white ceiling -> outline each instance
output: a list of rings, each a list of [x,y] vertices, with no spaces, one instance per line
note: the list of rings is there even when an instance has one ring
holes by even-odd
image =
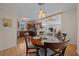
[[[39,5],[36,3],[3,3],[5,4],[1,3],[0,4],[0,9],[3,8],[12,8],[16,10],[16,15],[21,18],[22,17],[27,17],[33,19],[37,19],[38,18],[39,10]],[[45,3],[44,5],[44,9],[46,13],[46,15],[50,15],[54,12],[61,11],[66,11],[72,9],[76,7],[76,4],[72,3]]]

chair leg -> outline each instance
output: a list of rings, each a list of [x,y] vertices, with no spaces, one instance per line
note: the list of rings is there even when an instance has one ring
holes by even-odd
[[[26,57],[28,54],[28,48],[26,51]]]
[[[66,48],[67,47],[65,47],[62,52],[63,57],[66,49]]]
[[[45,49],[45,56],[47,56],[47,48],[43,48]]]
[[[37,56],[39,56],[39,49],[37,49]]]

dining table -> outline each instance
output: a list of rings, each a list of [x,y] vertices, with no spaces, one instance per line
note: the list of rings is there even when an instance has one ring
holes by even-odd
[[[35,36],[35,38],[34,36],[32,40],[31,40],[33,45],[35,45],[35,46],[43,48],[45,51],[45,57],[47,54],[47,48],[45,44],[46,43],[59,43],[60,42],[57,38],[52,36],[42,37]]]

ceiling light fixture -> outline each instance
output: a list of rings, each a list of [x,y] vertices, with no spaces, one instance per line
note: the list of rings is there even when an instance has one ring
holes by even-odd
[[[39,17],[40,18],[41,18],[45,17],[45,12],[43,7],[44,3],[38,3],[38,5],[40,5]]]

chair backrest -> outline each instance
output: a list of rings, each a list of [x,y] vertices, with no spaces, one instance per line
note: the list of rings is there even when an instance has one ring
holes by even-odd
[[[63,37],[63,41],[65,41],[67,34],[68,33],[62,33]]]
[[[45,43],[45,47],[50,48],[56,49],[60,49],[66,47],[68,43],[70,40],[67,41],[59,43],[49,43],[45,42],[44,45]]]
[[[54,53],[51,55],[56,55],[56,54],[60,55],[64,55],[65,50],[67,45],[70,40],[60,43],[45,43],[45,47],[48,48],[50,48]]]
[[[67,34],[65,33],[59,33],[61,34],[56,34],[56,36],[60,41],[64,42],[66,38]]]
[[[27,49],[32,43],[31,42],[32,37],[27,33],[25,33],[25,37],[26,45]]]

